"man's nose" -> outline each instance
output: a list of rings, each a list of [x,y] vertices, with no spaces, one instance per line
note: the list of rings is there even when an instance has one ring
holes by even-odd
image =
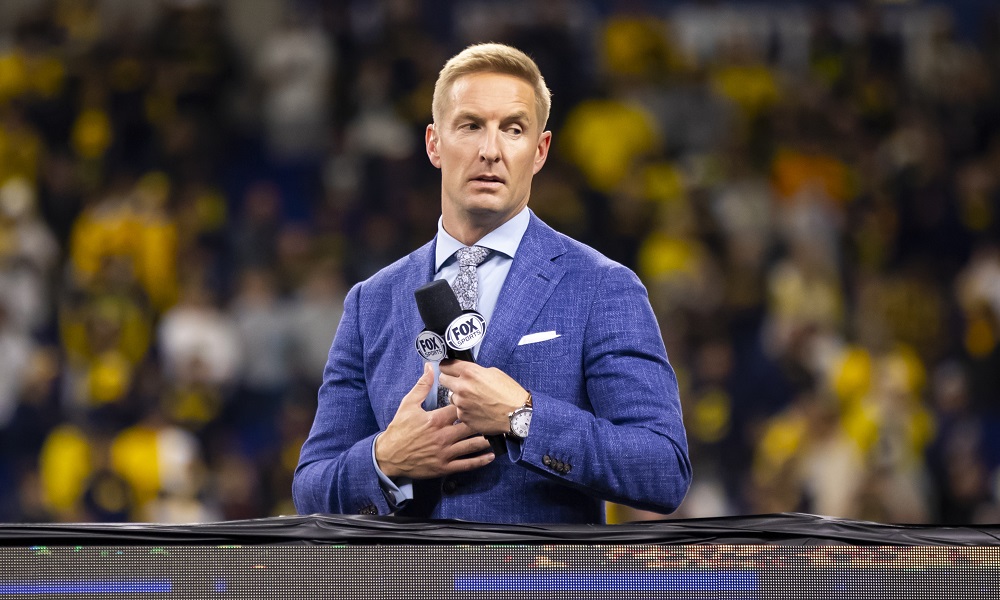
[[[499,141],[499,131],[490,128],[486,128],[484,132],[483,141],[480,150],[480,159],[486,162],[492,163],[500,161],[501,155]]]

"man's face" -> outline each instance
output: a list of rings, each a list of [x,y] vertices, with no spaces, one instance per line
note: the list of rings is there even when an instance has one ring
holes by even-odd
[[[454,82],[443,111],[442,122],[428,126],[426,133],[427,152],[432,164],[442,170],[442,212],[446,229],[460,239],[463,232],[477,231],[483,235],[505,222],[528,204],[532,177],[545,164],[552,133],[542,131],[536,110],[534,88],[527,82],[514,76],[492,73],[477,73],[461,77]]]

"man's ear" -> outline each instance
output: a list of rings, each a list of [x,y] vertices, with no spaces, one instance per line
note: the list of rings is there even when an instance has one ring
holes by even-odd
[[[425,145],[427,154],[431,164],[437,168],[441,168],[441,163],[438,146],[439,141],[434,123],[427,125],[425,132]]]
[[[536,174],[539,172],[546,162],[551,144],[551,139],[552,135],[551,131],[545,131],[540,137],[537,145],[533,169],[533,173]]]

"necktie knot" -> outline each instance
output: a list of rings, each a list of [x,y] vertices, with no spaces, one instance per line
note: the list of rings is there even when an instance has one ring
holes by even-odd
[[[471,247],[463,247],[457,251],[457,256],[460,267],[477,267],[484,262],[489,255],[491,250],[487,248],[479,246],[473,246]]]

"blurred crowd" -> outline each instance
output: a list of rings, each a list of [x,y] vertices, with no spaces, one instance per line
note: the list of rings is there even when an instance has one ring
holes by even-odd
[[[546,1],[23,0],[0,7],[0,482],[0,521],[213,521],[291,514],[290,478],[315,409],[315,395],[347,288],[433,236],[439,211],[439,174],[427,161],[422,144],[436,72],[447,58],[473,41],[506,41],[534,55],[553,91],[553,153],[535,183],[530,206],[551,225],[635,269],[648,287],[680,385],[696,480],[677,517],[702,517],[795,511],[885,522],[970,524],[1000,521],[1000,12],[961,14],[943,4]],[[612,506],[612,520],[658,518]],[[960,32],[958,16],[978,26]]]

